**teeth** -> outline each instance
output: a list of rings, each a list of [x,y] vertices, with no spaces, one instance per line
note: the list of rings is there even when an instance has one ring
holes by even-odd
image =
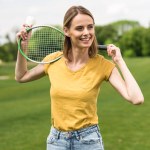
[[[86,41],[90,40],[90,37],[82,37],[81,40],[85,40]]]
[[[81,39],[84,41],[88,41],[88,39]]]
[[[84,41],[88,41],[90,39],[80,39]]]

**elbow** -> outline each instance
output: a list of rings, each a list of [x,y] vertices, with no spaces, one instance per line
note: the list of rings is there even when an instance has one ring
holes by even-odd
[[[15,80],[19,83],[21,83],[21,80],[19,78],[15,77]]]
[[[144,97],[142,93],[137,93],[139,94],[131,95],[126,95],[125,99],[129,102],[134,105],[140,105],[144,103]]]
[[[18,73],[15,73],[15,79],[18,83],[22,83],[26,82],[26,76],[27,72],[23,73],[25,74],[20,73],[22,74]]]
[[[19,83],[23,83],[23,81],[21,80],[22,79],[15,76],[15,80]]]
[[[144,103],[144,97],[142,96],[138,98],[132,100],[131,103],[134,105],[140,105]]]

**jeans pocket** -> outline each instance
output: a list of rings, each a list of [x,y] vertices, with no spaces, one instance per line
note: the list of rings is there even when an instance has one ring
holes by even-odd
[[[100,139],[98,135],[97,136],[97,132],[93,132],[89,134],[80,139],[81,143],[86,144],[93,144],[101,142],[100,141]]]
[[[56,136],[55,136],[51,134],[49,134],[47,138],[47,144],[52,144],[57,142],[57,140]]]

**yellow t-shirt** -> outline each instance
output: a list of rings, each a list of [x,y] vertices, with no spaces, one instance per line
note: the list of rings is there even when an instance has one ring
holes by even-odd
[[[50,80],[51,86],[50,90],[51,104],[51,111],[52,125],[56,128],[62,131],[66,131],[77,130],[91,125],[98,124],[97,107],[97,99],[99,94],[101,82],[105,80],[107,81],[108,80],[112,70],[115,66],[115,64],[106,59],[102,56],[98,54],[95,58],[90,58],[86,65],[76,71],[72,71],[66,66],[65,59],[64,57],[53,63],[44,65],[45,73],[48,74]],[[47,59],[54,58],[60,55],[62,55],[62,52],[56,52],[55,54],[49,55],[44,59]]]

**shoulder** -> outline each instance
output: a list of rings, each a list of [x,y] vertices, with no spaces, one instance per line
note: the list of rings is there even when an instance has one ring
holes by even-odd
[[[106,63],[115,64],[112,62],[113,61],[108,58],[105,58],[105,57],[99,54],[97,56],[100,62],[101,61],[102,63]]]
[[[102,61],[104,60],[104,56],[103,56],[99,54],[97,54],[96,57],[97,60]]]
[[[109,77],[112,71],[115,67],[116,65],[110,60],[101,55],[97,54],[97,56],[95,58],[96,67],[100,70],[102,71],[100,72],[104,75],[104,79],[107,80],[108,80]]]
[[[54,59],[64,54],[63,53],[62,51],[58,51],[53,53],[52,53],[46,56],[43,60],[43,61],[47,61],[46,62]]]
[[[114,64],[112,61],[99,54],[98,54],[94,57],[94,61],[95,61],[100,64],[103,65],[109,63],[107,64],[111,63],[109,64]]]
[[[63,55],[63,52],[62,51],[59,51],[55,52],[46,56],[43,60],[43,61],[47,62],[51,62],[50,61],[55,59],[58,58],[58,57]],[[44,64],[44,70],[47,75],[48,72],[48,68],[49,68],[51,63],[47,63],[49,64]]]

